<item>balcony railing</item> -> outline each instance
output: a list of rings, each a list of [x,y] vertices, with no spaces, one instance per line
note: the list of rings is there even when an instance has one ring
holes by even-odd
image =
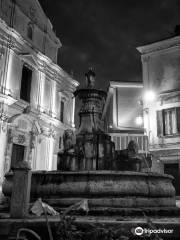
[[[129,142],[132,140],[136,141],[136,142],[138,145],[139,149],[139,153],[147,153],[148,151],[148,137],[146,135],[140,134],[128,134],[114,133],[110,133],[112,140],[115,144],[115,149],[118,150],[122,150],[127,148]]]

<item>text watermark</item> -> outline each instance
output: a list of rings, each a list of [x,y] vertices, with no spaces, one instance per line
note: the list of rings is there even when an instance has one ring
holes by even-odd
[[[144,228],[140,227],[136,227],[134,231],[136,235],[140,236],[141,235],[143,234],[147,235],[156,234],[172,234],[174,230],[172,229],[167,229],[163,228],[163,229],[160,228],[156,229]]]

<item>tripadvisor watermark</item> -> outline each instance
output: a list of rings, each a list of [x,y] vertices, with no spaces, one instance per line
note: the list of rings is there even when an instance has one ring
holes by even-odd
[[[143,234],[147,235],[156,234],[172,234],[174,230],[172,229],[167,229],[163,228],[163,229],[160,228],[156,229],[144,228],[140,227],[136,227],[134,230],[135,235],[138,235],[139,236]]]

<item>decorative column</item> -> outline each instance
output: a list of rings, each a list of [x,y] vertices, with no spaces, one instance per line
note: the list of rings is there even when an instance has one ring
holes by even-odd
[[[55,88],[54,81],[52,80],[50,80],[50,98],[49,109],[49,113],[51,117],[52,117],[54,102],[55,104]]]
[[[0,92],[4,92],[2,91],[3,89],[3,76],[4,64],[5,60],[4,53],[1,49],[0,56]]]
[[[150,81],[149,76],[149,64],[150,56],[146,55],[142,55],[141,58],[142,64],[143,76],[144,92],[149,90],[150,86],[149,85]],[[143,99],[143,108],[144,126],[147,135],[150,142],[150,113],[151,109],[150,108],[150,104],[147,100]]]
[[[4,104],[2,103],[0,103],[0,186],[1,184],[4,176],[4,172],[5,156],[6,143],[7,133],[6,135],[7,131],[7,123],[8,117],[5,111],[4,110]]]
[[[48,151],[49,160],[47,168],[50,172],[53,168],[53,159],[54,161],[53,155],[54,151],[54,147],[55,133],[54,128],[50,123],[48,135],[49,139],[48,143],[49,145],[48,149],[49,153]]]
[[[71,114],[72,112],[71,117],[71,125],[74,129],[75,125],[74,121],[75,109],[75,98],[76,97],[72,96],[72,103]]]
[[[116,127],[118,126],[117,119],[117,99],[116,88],[113,88],[113,127],[117,128]]]
[[[57,90],[56,89],[57,85],[56,87],[56,83],[57,82],[53,81],[50,83],[52,84],[51,91],[52,100],[51,103],[51,109],[52,117],[55,117],[56,113],[55,115],[56,111],[56,92]]]
[[[149,64],[150,56],[142,55],[141,59],[142,63],[143,76],[143,80],[144,88],[145,89],[149,88]]]
[[[33,131],[33,128],[32,131],[29,132],[30,136],[29,152],[28,157],[28,162],[33,170],[35,170],[36,166],[36,164],[34,160],[35,160],[35,156],[34,158],[33,154],[34,156],[33,151],[35,150],[36,140],[37,137],[39,135]]]
[[[8,87],[6,87],[8,80],[13,76],[10,76],[10,72],[12,65],[12,56],[15,44],[12,40],[11,37],[9,37],[7,42],[7,46],[5,46],[4,57],[3,62],[3,66],[1,80],[1,84],[2,92],[5,93],[6,88]]]
[[[43,97],[44,91],[44,73],[41,71],[39,71],[39,75],[38,88],[38,110],[41,110],[42,106]]]

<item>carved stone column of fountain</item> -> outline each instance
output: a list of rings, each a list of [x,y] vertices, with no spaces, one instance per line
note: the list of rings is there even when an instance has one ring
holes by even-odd
[[[77,97],[82,101],[82,106],[79,113],[80,122],[80,126],[77,133],[76,138],[76,145],[77,153],[81,151],[83,152],[84,156],[78,164],[78,170],[108,170],[112,169],[112,163],[114,159],[114,144],[111,140],[110,136],[103,132],[103,125],[101,119],[103,109],[106,98],[106,92],[101,90],[95,89],[95,74],[91,69],[85,74],[86,78],[86,88],[79,89],[73,94]]]

